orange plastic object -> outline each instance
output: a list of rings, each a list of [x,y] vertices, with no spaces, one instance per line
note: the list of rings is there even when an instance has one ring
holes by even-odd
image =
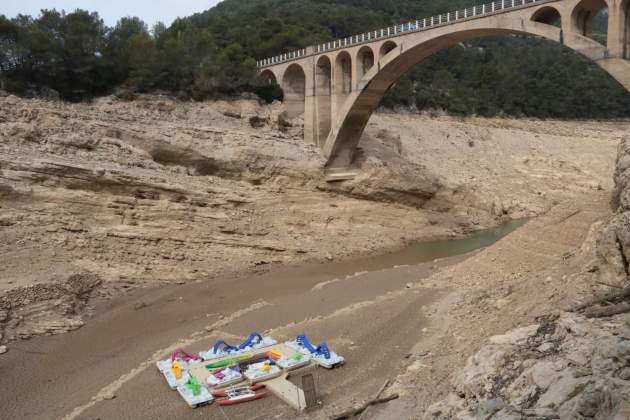
[[[181,380],[182,378],[182,369],[180,363],[176,361],[172,364],[171,369],[174,375],[177,380]]]

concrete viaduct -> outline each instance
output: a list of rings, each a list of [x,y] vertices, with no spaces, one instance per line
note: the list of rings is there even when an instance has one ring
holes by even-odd
[[[320,146],[327,157],[327,169],[348,168],[352,163],[355,151],[368,120],[390,86],[413,66],[437,51],[474,38],[507,34],[529,34],[558,42],[582,54],[597,63],[630,92],[630,0],[499,0],[491,3],[333,41],[259,61],[258,68],[262,76],[278,83],[283,90],[285,108],[291,118],[304,114],[304,140]],[[608,9],[608,32],[605,46],[591,38],[593,19],[602,9]]]

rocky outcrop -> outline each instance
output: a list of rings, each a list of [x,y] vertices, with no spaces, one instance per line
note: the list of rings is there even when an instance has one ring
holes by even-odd
[[[630,269],[629,265],[630,259],[630,135],[626,135],[622,140],[619,146],[615,174],[615,187],[613,191],[612,205],[616,212],[615,216],[603,227],[597,241],[597,252],[600,262],[599,272],[602,281],[620,286],[625,284],[630,276]]]
[[[419,208],[435,197],[442,187],[437,177],[432,176],[421,166],[408,164],[398,165],[372,157],[363,162],[361,169],[353,180],[339,183],[320,183],[319,188],[326,191],[330,191],[348,196],[367,200],[403,204]]]
[[[101,279],[97,276],[92,274],[75,274],[60,282],[33,285],[13,289],[0,294],[0,343],[19,338],[26,339],[38,335],[52,335],[74,330],[85,324],[82,317],[90,296],[101,283]]]
[[[605,419],[613,418],[621,403],[630,396],[630,370],[627,365],[630,360],[630,315],[621,315],[606,321],[587,319],[580,315],[564,313],[558,317],[541,319],[539,324],[511,331],[501,336],[491,337],[490,342],[469,359],[466,366],[454,380],[454,392],[445,399],[431,406],[425,413],[425,418],[432,419]]]
[[[465,367],[453,380],[453,392],[445,399],[432,405],[425,413],[425,418],[432,419],[613,419],[630,397],[630,317],[626,310],[606,311],[610,306],[589,310],[584,315],[569,313],[539,319],[540,323],[490,338],[490,342],[469,358]],[[630,256],[630,136],[625,136],[618,147],[612,205],[616,213],[605,223],[594,224],[582,249],[585,255],[592,250],[591,237],[595,237],[595,247],[598,263],[588,268],[587,272],[597,272],[601,284],[615,287],[627,287]],[[615,299],[605,298],[606,304],[616,303]],[[619,312],[627,312],[620,315],[608,316]],[[599,319],[588,319],[595,315]]]

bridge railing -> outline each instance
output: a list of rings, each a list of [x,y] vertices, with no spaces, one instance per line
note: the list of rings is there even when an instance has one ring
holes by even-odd
[[[389,27],[312,46],[261,60],[257,62],[258,69],[312,55],[371,42],[381,39],[389,38],[412,32],[423,31],[437,27],[452,24],[459,21],[475,19],[497,13],[502,13],[516,9],[524,8],[557,1],[558,0],[498,0],[493,2],[454,11]]]

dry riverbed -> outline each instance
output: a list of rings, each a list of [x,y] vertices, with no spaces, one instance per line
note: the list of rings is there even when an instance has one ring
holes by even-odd
[[[200,351],[218,336],[243,336],[255,329],[270,330],[281,339],[306,329],[348,357],[348,366],[320,376],[326,407],[314,416],[326,416],[374,393],[386,378],[397,378],[394,387],[403,398],[387,408],[404,416],[419,415],[426,406],[447,391],[449,375],[487,336],[531,320],[533,316],[591,293],[592,284],[582,272],[591,252],[578,253],[591,225],[608,217],[616,146],[630,123],[493,120],[384,114],[374,116],[361,143],[360,174],[353,182],[326,184],[318,151],[300,141],[301,121],[286,121],[277,105],[262,107],[250,100],[197,104],[150,96],[130,103],[106,97],[92,104],[72,105],[4,97],[0,109],[0,252],[6,262],[0,269],[0,340],[9,347],[0,364],[13,367],[0,380],[2,404],[13,417],[38,418],[135,418],[221,416],[214,409],[190,412],[162,384],[150,362],[178,342]],[[419,240],[460,237],[509,219],[537,216],[536,220],[482,252],[423,264],[361,273],[369,260],[353,259],[391,250]],[[235,417],[290,418],[295,415],[272,398],[234,412]],[[17,340],[74,330],[88,324],[73,333],[22,341]],[[37,398],[31,399],[24,390],[36,388]]]

